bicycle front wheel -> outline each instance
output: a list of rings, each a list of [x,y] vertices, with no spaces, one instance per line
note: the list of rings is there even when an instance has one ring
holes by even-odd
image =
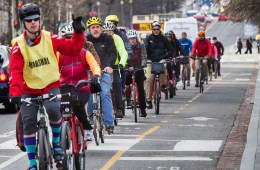
[[[155,112],[158,116],[159,112],[160,98],[160,87],[159,82],[156,82],[156,89],[155,87],[156,91],[155,108]]]
[[[186,84],[187,76],[186,78],[187,74],[187,70],[185,66],[184,65],[183,72],[183,90],[187,89],[186,88]]]
[[[99,127],[98,123],[99,125],[98,119],[96,115],[94,115],[93,120],[93,137],[94,135],[96,145],[98,146],[99,144],[98,129],[98,125]]]
[[[137,95],[136,91],[136,87],[134,84],[132,87],[132,92],[133,96],[132,94],[133,100],[133,107],[134,119],[137,124],[137,105],[136,96],[137,98],[136,93]]]
[[[73,150],[72,141],[70,137],[71,131],[71,127],[69,122],[65,120],[62,126],[61,137],[61,145],[64,152],[64,158],[62,162],[63,162],[63,169],[66,170],[71,170],[75,169],[75,158],[73,154]]]
[[[85,154],[84,139],[82,135],[83,134],[79,125],[77,123],[76,127],[76,131],[78,144],[80,144],[81,147],[78,154],[75,156],[75,160],[76,170],[85,170]]]
[[[38,134],[39,132],[38,139],[39,143],[38,147],[39,147],[38,151],[39,165],[39,169],[42,170],[48,170],[52,169],[52,150],[51,152],[49,141],[47,141],[47,137],[45,131],[45,129],[41,128],[40,127]]]

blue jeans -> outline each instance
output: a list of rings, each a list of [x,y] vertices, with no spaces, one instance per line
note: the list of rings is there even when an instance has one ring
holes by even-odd
[[[102,107],[102,109],[104,117],[104,122],[105,126],[112,125],[110,126],[114,126],[113,110],[112,105],[111,93],[110,93],[112,82],[112,75],[107,73],[104,73],[101,77],[100,82],[101,90],[100,95]],[[89,98],[88,105],[88,114],[90,117],[93,116],[93,95],[91,94]]]

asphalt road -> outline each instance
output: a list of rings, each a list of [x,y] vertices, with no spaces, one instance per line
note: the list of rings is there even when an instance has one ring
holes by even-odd
[[[239,108],[249,81],[256,68],[258,61],[257,55],[251,55],[245,59],[245,55],[238,55],[228,54],[223,57],[222,70],[222,76],[206,85],[206,89],[204,94],[199,94],[199,89],[194,87],[194,80],[192,80],[191,86],[184,91],[180,82],[177,95],[174,99],[166,100],[162,100],[160,108],[160,115],[155,115],[153,110],[148,110],[148,117],[144,118],[139,118],[137,125],[134,121],[132,113],[128,111],[125,117],[115,129],[115,133],[111,135],[106,135],[105,143],[97,146],[93,143],[89,143],[88,148],[86,161],[88,170],[104,169],[121,170],[130,170],[134,169],[139,170],[179,170],[193,170],[215,169],[227,136],[232,128],[235,116]],[[18,150],[15,146],[15,114],[4,114],[0,116],[0,169],[9,170],[17,170],[26,169],[28,165],[26,155]],[[216,23],[207,33],[211,36],[217,36],[227,46],[232,46],[235,42],[236,37],[242,33],[241,24],[233,24],[229,22]],[[234,53],[231,48],[229,52]],[[231,35],[231,37],[225,37]]]

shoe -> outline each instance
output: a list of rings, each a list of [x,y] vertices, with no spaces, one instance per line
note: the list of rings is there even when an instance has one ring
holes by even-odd
[[[117,109],[116,114],[115,112],[115,117],[119,119],[122,119],[123,117],[122,110],[121,109]]]
[[[64,156],[64,152],[61,150],[54,150],[53,159],[54,157],[55,162],[59,162],[63,160]]]
[[[218,72],[218,76],[221,76],[221,74],[222,73]]]
[[[188,81],[187,84],[187,86],[190,86],[190,81]]]
[[[162,88],[162,92],[165,93],[166,91],[166,85],[162,85],[161,88]]]
[[[93,125],[94,121],[93,120],[93,115],[88,117],[89,123],[91,125]]]
[[[131,101],[129,100],[127,100],[126,110],[127,109],[132,109]]]
[[[199,83],[200,82],[196,81],[195,87],[199,87]]]
[[[37,170],[37,166],[34,165],[34,166],[28,168],[27,170]]]
[[[147,109],[152,109],[153,108],[152,101],[147,101]]]
[[[176,82],[179,82],[180,80],[180,76],[178,75],[176,75]]]
[[[110,125],[105,125],[105,130],[109,133],[107,134],[113,133],[114,126]]]
[[[144,109],[140,109],[140,117],[146,117],[147,115],[146,110]]]
[[[63,170],[63,166],[62,162],[56,162],[56,168],[59,170]]]
[[[193,72],[192,77],[195,77],[195,73],[194,74]]]
[[[91,130],[84,130],[84,139],[87,141],[92,141],[93,139],[93,131]]]

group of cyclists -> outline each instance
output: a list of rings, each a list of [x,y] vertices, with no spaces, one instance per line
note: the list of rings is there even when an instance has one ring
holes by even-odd
[[[116,28],[119,22],[119,18],[115,15],[111,15],[107,16],[104,23],[99,17],[90,17],[84,25],[81,17],[73,17],[73,21],[69,23],[60,30],[60,37],[49,32],[45,31],[40,28],[40,11],[38,6],[29,2],[19,9],[19,15],[25,30],[23,34],[12,40],[12,46],[10,68],[10,89],[11,101],[19,105],[23,122],[24,142],[29,161],[29,170],[37,170],[36,153],[37,107],[33,105],[27,105],[20,102],[22,98],[41,96],[45,94],[51,94],[56,95],[60,93],[59,88],[61,84],[71,84],[75,85],[81,80],[90,80],[91,88],[85,87],[81,88],[78,99],[80,103],[72,109],[81,123],[85,131],[85,140],[92,140],[93,106],[93,102],[92,93],[100,93],[105,130],[110,133],[114,128],[114,117],[121,120],[124,116],[124,99],[126,102],[126,108],[131,108],[131,101],[129,87],[132,82],[132,72],[135,71],[135,75],[136,83],[138,88],[139,100],[140,117],[147,117],[146,109],[151,109],[153,106],[152,102],[153,82],[154,76],[151,72],[153,62],[159,62],[164,63],[165,60],[175,60],[170,64],[164,64],[164,73],[160,75],[161,88],[163,92],[166,87],[168,73],[171,81],[174,73],[177,83],[181,78],[181,60],[185,58],[194,57],[191,64],[193,72],[196,76],[196,82],[195,86],[198,87],[198,83],[200,58],[205,59],[204,66],[205,75],[208,75],[208,68],[207,61],[218,61],[218,70],[214,70],[220,75],[220,59],[224,52],[224,46],[214,37],[212,42],[205,37],[205,31],[198,31],[198,38],[192,45],[192,41],[187,38],[187,33],[183,32],[180,39],[177,38],[173,31],[162,33],[160,24],[157,20],[152,23],[152,33],[149,35],[143,34],[139,37],[136,30],[129,30],[125,33]],[[53,156],[58,168],[62,167],[62,161],[64,154],[61,148],[60,137],[62,122],[62,116],[60,112],[61,99],[58,99],[44,103],[48,115],[53,136],[52,138]],[[188,64],[188,81],[187,85],[190,86],[190,76],[191,70],[190,64]],[[91,74],[88,74],[86,70],[91,70]],[[87,112],[84,106],[87,105]],[[88,32],[85,36],[84,32]]]

